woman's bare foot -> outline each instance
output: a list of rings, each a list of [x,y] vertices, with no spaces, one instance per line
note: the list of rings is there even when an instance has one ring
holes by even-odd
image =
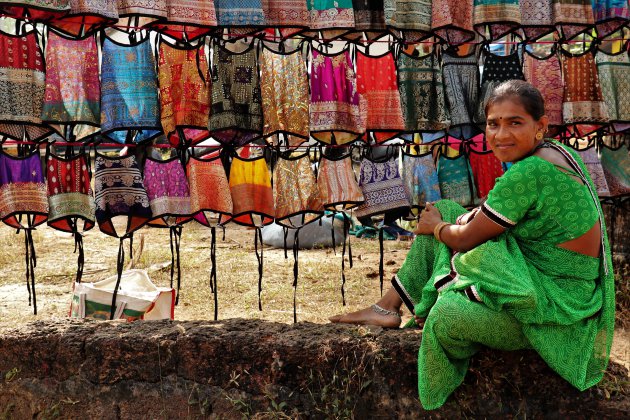
[[[371,325],[380,326],[386,328],[398,328],[401,322],[401,318],[398,312],[383,308],[380,306],[375,304],[367,308],[344,315],[336,315],[329,318],[330,322],[335,323],[343,323],[365,325]]]
[[[343,314],[339,314],[328,318],[331,323],[339,323],[341,319],[344,315]]]

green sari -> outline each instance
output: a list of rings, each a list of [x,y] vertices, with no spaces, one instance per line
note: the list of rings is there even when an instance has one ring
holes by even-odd
[[[537,156],[530,156],[514,164],[497,182],[481,209],[486,216],[507,229],[504,233],[464,253],[455,253],[431,236],[421,235],[417,237],[403,265],[392,282],[405,304],[414,314],[426,318],[419,354],[418,371],[420,401],[425,409],[439,408],[463,380],[468,367],[469,358],[482,346],[506,350],[533,348],[559,374],[581,391],[600,381],[607,366],[614,327],[614,282],[610,252],[600,205],[586,168],[576,153],[555,142],[549,142],[549,146],[561,152],[571,163],[571,168],[560,168]],[[599,220],[602,231],[602,258],[595,258],[561,248],[556,245],[581,236]],[[467,210],[453,202],[444,199],[436,204],[445,221],[453,223]],[[584,180],[582,185],[574,176]]]

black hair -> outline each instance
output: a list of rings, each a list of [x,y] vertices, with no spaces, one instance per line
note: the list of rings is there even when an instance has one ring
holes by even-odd
[[[522,80],[514,79],[503,82],[494,88],[484,105],[484,110],[487,116],[489,106],[501,101],[514,98],[519,101],[526,111],[534,120],[538,121],[545,113],[544,100],[539,90],[531,84]]]

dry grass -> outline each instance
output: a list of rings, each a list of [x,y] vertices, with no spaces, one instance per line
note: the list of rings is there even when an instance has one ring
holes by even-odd
[[[76,269],[76,256],[72,237],[46,227],[38,228],[34,233],[35,247],[37,252],[36,285],[38,304],[38,316],[33,316],[28,301],[25,276],[23,236],[3,226],[0,230],[0,328],[12,327],[35,319],[45,319],[66,316]],[[283,250],[264,248],[263,311],[258,311],[258,267],[254,249],[254,231],[241,227],[230,225],[226,231],[226,238],[223,242],[221,230],[217,232],[217,269],[219,296],[219,318],[259,318],[280,322],[293,322],[293,258],[290,249],[286,260]],[[376,300],[380,294],[378,274],[378,241],[358,239],[352,237],[354,267],[350,268],[346,259],[346,308],[341,305],[341,248],[306,250],[300,251],[297,302],[298,321],[327,322],[327,317],[333,314],[358,309]],[[182,276],[180,301],[175,312],[176,319],[213,319],[214,303],[209,287],[210,265],[210,230],[194,224],[184,227],[181,243]],[[134,256],[135,268],[149,269],[152,280],[159,286],[168,286],[170,282],[170,266],[163,266],[171,261],[168,229],[144,228],[134,236],[134,249],[138,248],[143,235],[144,245],[140,256]],[[83,281],[92,282],[114,274],[119,241],[93,230],[86,233],[84,240],[86,259]],[[403,260],[410,246],[409,242],[385,241],[385,287]]]
[[[630,265],[626,263],[625,267],[619,269],[615,276],[616,290],[616,324],[618,327],[622,327],[626,329],[630,329]]]

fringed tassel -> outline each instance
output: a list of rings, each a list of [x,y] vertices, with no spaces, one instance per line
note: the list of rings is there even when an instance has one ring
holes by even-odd
[[[288,229],[286,226],[283,226],[283,230],[284,248],[284,255],[285,259],[288,259],[288,255],[287,251],[288,245],[287,247]]]
[[[170,275],[170,287],[172,290],[173,286],[174,277],[175,263],[174,238],[174,232],[172,228],[170,228],[169,231],[170,237],[169,242],[171,254]],[[177,303],[177,296],[176,298],[176,305]]]
[[[210,249],[211,267],[210,278],[209,285],[211,293],[215,294],[214,284],[214,280],[213,275],[215,271],[214,269],[213,258],[214,247],[216,246],[216,228],[214,227],[210,227],[211,235],[211,245]]]
[[[25,233],[24,241],[25,251],[25,264],[26,270],[25,274],[26,278],[26,282],[28,293],[28,303],[30,307],[32,304],[32,295],[30,283],[30,246],[29,248],[27,229],[24,229]],[[20,229],[16,230],[16,234],[20,234]]]
[[[382,225],[379,229],[379,253],[380,251],[379,260],[379,271],[380,289],[381,297],[383,294],[384,272],[384,231]]]
[[[25,252],[26,274],[26,282],[29,295],[29,306],[33,306],[34,315],[37,315],[37,306],[35,286],[35,277],[36,257],[32,232],[31,221],[30,216],[27,216],[28,224],[26,228],[24,228],[25,238]]]
[[[114,315],[116,311],[116,302],[118,290],[120,286],[121,279],[124,266],[125,255],[124,248],[124,237],[120,238],[118,254],[117,261],[117,279],[113,293],[112,301],[110,311],[110,320],[114,320]]]
[[[84,255],[83,240],[83,236],[78,230],[78,220],[79,219],[75,218],[71,221],[72,233],[74,240],[74,249],[73,254],[78,252],[77,263],[77,269],[75,281],[77,283],[81,283],[84,266]]]
[[[353,268],[353,260],[351,244],[351,235],[347,234],[348,246],[347,244],[348,248],[349,268]],[[351,223],[351,219],[346,213],[342,213],[344,214],[344,230],[345,232],[349,232]]]
[[[256,227],[255,234],[255,250],[256,256],[258,263],[258,276],[259,274],[258,283],[258,301],[259,311],[262,311],[262,304],[261,300],[262,288],[263,266],[263,251],[262,232],[260,227]],[[260,242],[260,251],[259,248],[259,240]]]
[[[345,272],[345,257],[347,244],[346,243],[348,239],[348,232],[346,229],[346,220],[344,217],[343,236],[342,254],[341,273],[341,288],[342,302],[343,306],[346,306],[345,293],[345,285],[346,281]],[[333,231],[334,233],[334,226]],[[334,235],[333,240],[334,242]]]
[[[183,229],[182,226],[178,226],[176,232],[176,252],[177,274],[177,284],[178,290],[176,300],[177,303],[179,297],[181,285],[181,271],[182,273],[181,267],[180,248],[182,232]]]
[[[335,213],[332,213],[331,222],[331,232],[332,246],[334,254],[334,255],[338,255],[336,253],[336,242],[334,224],[335,219],[334,217]],[[344,236],[344,247],[345,245],[345,234]],[[344,221],[345,222],[345,218]],[[345,223],[344,224],[345,227]]]
[[[74,253],[77,253],[78,249],[77,265],[76,282],[81,283],[84,266],[84,255],[83,238],[82,234],[76,231],[72,234],[74,235],[75,245]]]
[[[217,283],[216,260],[216,228],[212,226],[211,231],[211,263],[210,286],[214,296],[214,320],[218,320],[218,287]]]
[[[181,273],[180,250],[180,245],[182,230],[182,226],[173,226],[169,228],[170,230],[170,238],[171,260],[170,280],[171,288],[173,287],[173,282],[175,273],[175,269],[177,272],[177,292],[176,296],[175,305],[178,305],[181,285]]]
[[[297,323],[297,313],[296,298],[298,281],[299,267],[298,263],[299,243],[299,227],[295,232],[293,248],[293,254],[294,260],[293,273],[294,277],[293,286],[294,291],[293,302],[293,313],[294,323]]]

